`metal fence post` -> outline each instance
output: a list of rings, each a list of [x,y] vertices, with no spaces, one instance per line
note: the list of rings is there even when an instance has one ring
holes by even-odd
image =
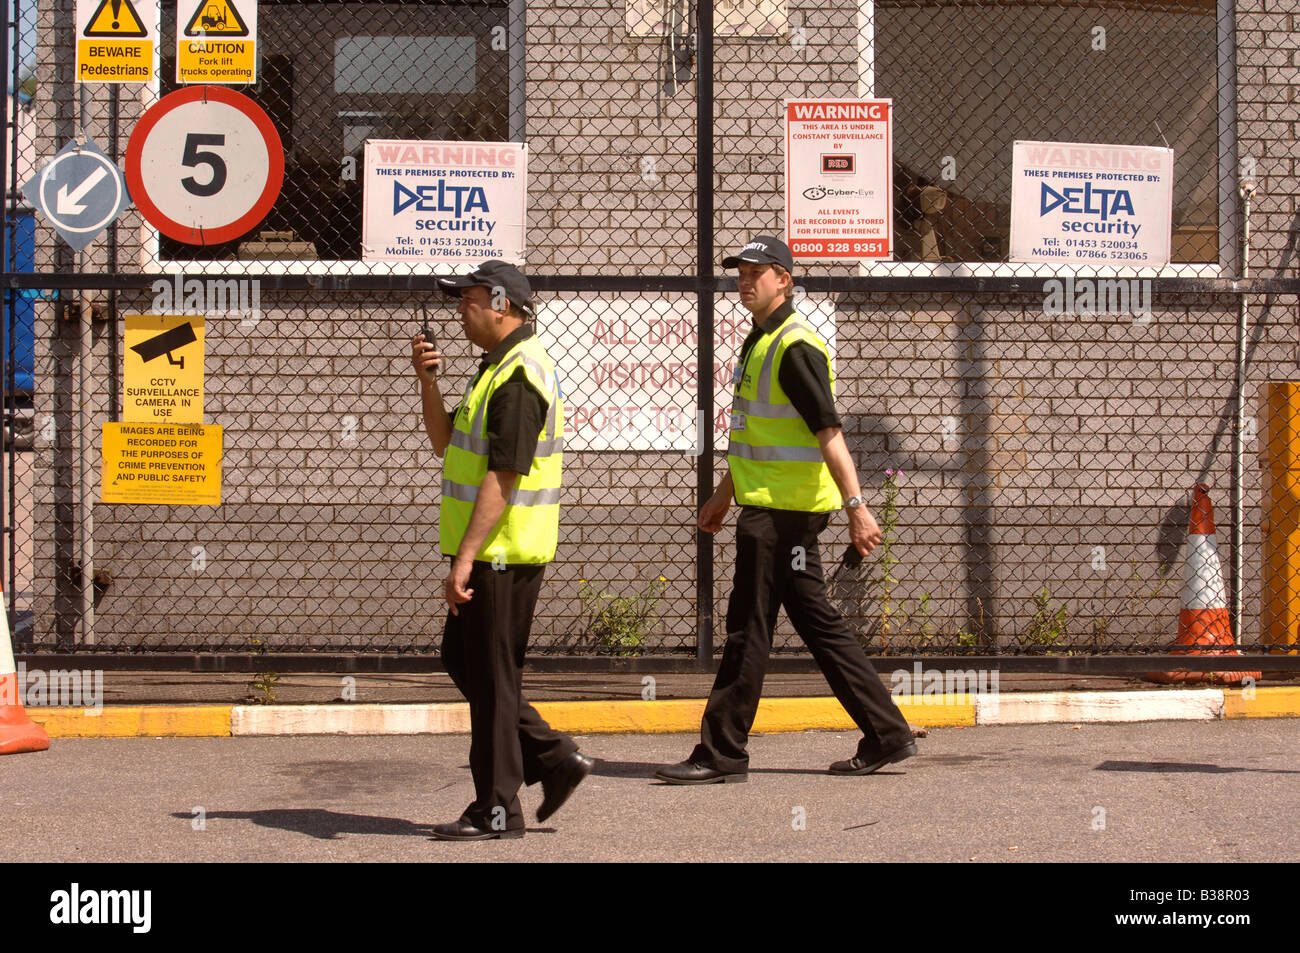
[[[1230,629],[1238,645],[1243,643],[1242,621],[1244,580],[1243,575],[1244,460],[1243,430],[1245,411],[1244,391],[1247,377],[1246,353],[1249,316],[1246,290],[1243,286],[1238,298],[1238,314],[1235,361],[1234,416],[1232,447],[1232,509],[1230,592]],[[1240,273],[1243,280],[1249,277],[1251,201],[1255,190],[1254,180],[1243,179],[1239,186],[1242,214],[1241,262]]]
[[[16,219],[17,111],[19,93],[16,68],[13,75],[13,93],[5,111],[5,156],[2,193],[4,205],[2,236],[0,240],[0,258],[6,271],[15,271],[15,264],[11,257],[10,229]],[[5,319],[0,322],[0,358],[3,362],[3,405],[0,409],[4,416],[4,424],[10,424],[12,381],[16,369],[10,360],[10,351],[13,345],[8,326],[15,318],[15,290],[11,287],[4,290]],[[13,504],[12,493],[0,484],[0,516],[4,522],[4,531],[0,535],[0,580],[4,579],[7,564],[12,578],[12,565],[7,562],[8,553],[13,547],[14,521],[8,517]],[[9,17],[9,0],[4,0],[1,23],[4,49],[0,51],[0,75],[10,76],[9,51],[17,45],[10,40],[11,26],[16,31],[16,22],[11,25]],[[11,577],[6,588],[6,595],[0,609],[7,614],[13,599],[14,584]],[[12,445],[0,451],[9,454],[5,474],[12,482],[14,470],[13,462],[14,450]],[[12,632],[14,620],[7,616]],[[11,167],[15,173],[11,179]]]
[[[697,371],[697,427],[702,430],[697,436],[697,507],[713,493],[714,435],[714,340],[713,255],[714,234],[713,181],[713,9],[710,0],[703,0],[697,6],[697,86],[696,155],[698,352]],[[711,662],[713,648],[713,537],[697,528],[696,658],[702,668]]]

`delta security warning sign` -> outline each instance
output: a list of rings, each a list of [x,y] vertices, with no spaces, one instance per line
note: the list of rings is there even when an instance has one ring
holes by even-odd
[[[364,260],[460,263],[499,259],[519,264],[524,261],[524,241],[527,144],[499,142],[368,140],[365,145],[364,206],[362,247]]]
[[[1079,265],[1137,267],[1160,267],[1170,260],[1174,156],[1172,149],[1157,147],[1028,141],[1014,141],[1010,250],[1010,260],[1020,262],[1055,262]]]

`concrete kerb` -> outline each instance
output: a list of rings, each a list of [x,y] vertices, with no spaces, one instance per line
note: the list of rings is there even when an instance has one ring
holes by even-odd
[[[457,734],[470,732],[468,704],[462,703],[425,704],[233,705],[109,705],[100,709],[28,707],[28,715],[53,737],[109,737],[429,734]],[[1088,723],[1274,717],[1300,717],[1300,687],[1265,687],[1252,690],[1234,688],[897,696],[895,700],[908,722],[923,727],[1000,725],[1057,722]],[[572,734],[627,733],[690,733],[698,730],[705,699],[673,699],[657,701],[564,701],[536,703],[535,707],[556,729]],[[768,698],[760,703],[754,733],[853,729],[853,723],[834,697]]]

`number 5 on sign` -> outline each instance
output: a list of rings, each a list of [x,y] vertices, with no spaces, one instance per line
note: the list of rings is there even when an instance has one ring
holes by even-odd
[[[128,142],[125,174],[132,199],[146,220],[166,236],[190,245],[211,245],[235,240],[251,231],[265,218],[278,196],[285,172],[281,139],[267,114],[248,97],[220,86],[195,86],[167,95],[142,116]]]

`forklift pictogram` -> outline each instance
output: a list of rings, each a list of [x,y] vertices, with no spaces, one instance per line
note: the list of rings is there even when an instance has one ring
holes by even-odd
[[[220,10],[216,5],[209,4],[206,9],[200,21],[204,31],[213,30],[217,27],[225,27],[227,20],[224,10]]]
[[[184,36],[249,36],[249,31],[233,0],[218,0],[211,2],[201,0],[184,31]]]

